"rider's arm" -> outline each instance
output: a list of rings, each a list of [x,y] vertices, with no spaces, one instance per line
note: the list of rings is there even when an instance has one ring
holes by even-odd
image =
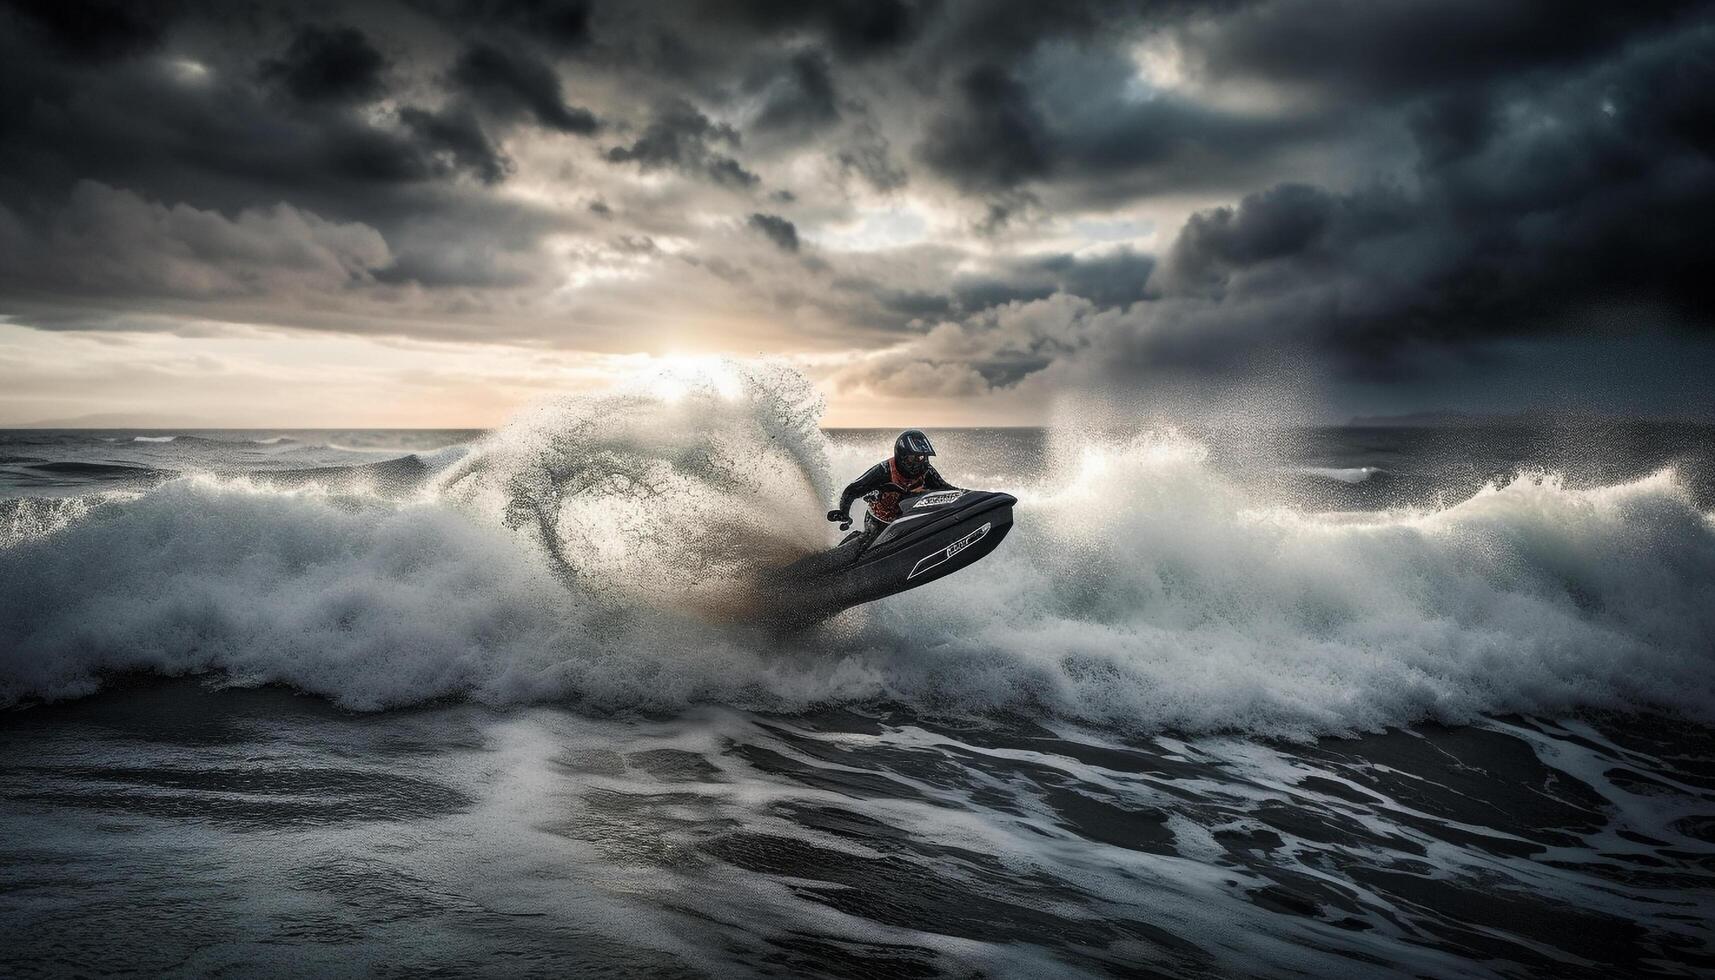
[[[837,510],[843,513],[848,511],[851,504],[854,500],[871,492],[880,489],[889,482],[889,475],[885,463],[873,467],[854,481],[842,492]]]

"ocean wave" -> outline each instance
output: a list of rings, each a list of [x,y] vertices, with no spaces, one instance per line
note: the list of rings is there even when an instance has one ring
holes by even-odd
[[[73,461],[32,462],[28,468],[41,472],[72,475],[91,480],[104,479],[136,478],[162,474],[164,471],[144,465],[102,462]]]
[[[338,452],[360,454],[395,454],[401,452],[400,448],[387,446],[373,447],[357,447],[333,443],[309,445],[299,447],[294,447],[294,451],[298,449],[309,450],[329,450]]]
[[[299,442],[294,436],[280,435],[268,437],[254,437],[234,435],[230,437],[179,433],[172,435],[150,436],[139,435],[131,437],[128,441],[135,443],[165,444],[170,443],[182,445],[193,444],[212,446],[284,446]]]
[[[1357,484],[1365,482],[1385,471],[1378,467],[1370,466],[1358,467],[1300,467],[1296,472],[1349,484]]]
[[[456,443],[445,446],[423,449],[413,449],[396,446],[353,446],[331,442],[327,443],[295,445],[288,447],[287,452],[305,452],[328,451],[343,453],[367,455],[398,455],[404,453],[411,453],[427,459],[449,453],[457,453],[461,454],[469,449],[469,443]]]
[[[1380,729],[1428,718],[1456,723],[1495,713],[1654,706],[1710,717],[1715,659],[1715,523],[1697,510],[1671,470],[1621,485],[1575,489],[1554,473],[1524,473],[1444,508],[1362,514],[1321,514],[1258,504],[1244,488],[1213,472],[1201,445],[1147,435],[1125,442],[1084,446],[1062,466],[1068,477],[1049,493],[1021,493],[1014,534],[995,557],[945,581],[946,588],[909,593],[874,612],[871,635],[915,636],[911,655],[894,658],[891,671],[920,675],[907,683],[974,703],[1038,705],[1043,711],[1109,724],[1195,731],[1238,730],[1290,737]]]
[[[241,475],[226,474],[229,479],[239,479],[262,486],[305,488],[348,494],[380,495],[395,498],[407,497],[420,488],[431,470],[416,454],[407,454],[390,459],[369,463],[249,471]]]
[[[1053,482],[1018,488],[1017,528],[996,554],[947,580],[841,616],[813,634],[780,640],[748,631],[742,613],[751,572],[827,541],[820,515],[835,484],[812,389],[789,372],[738,366],[712,379],[563,401],[529,413],[483,440],[407,500],[203,477],[180,479],[0,549],[0,696],[8,702],[89,694],[112,672],[213,673],[235,684],[283,683],[365,710],[454,696],[501,704],[560,699],[603,709],[668,709],[704,701],[775,710],[890,699],[930,712],[1022,711],[1132,730],[1236,731],[1292,738],[1502,713],[1652,707],[1708,719],[1715,700],[1715,522],[1695,508],[1671,470],[1616,486],[1574,487],[1552,473],[1520,474],[1445,508],[1334,516],[1269,505],[1211,467],[1203,445],[1170,434],[1101,441],[1063,432]],[[996,461],[959,460],[947,469],[990,469]],[[840,473],[864,461],[838,452]]]
[[[707,612],[738,609],[754,575],[826,547],[825,501],[831,494],[826,438],[817,426],[824,402],[807,380],[786,369],[729,364],[651,377],[628,390],[601,396],[563,399],[523,413],[446,467],[435,483],[438,496],[494,527],[505,527],[581,589],[619,604],[691,607]]]
[[[297,442],[293,437],[283,435],[265,438],[257,438],[241,437],[225,438],[203,435],[181,434],[173,436],[153,437],[136,437],[131,441],[142,442],[169,442],[182,445],[189,444],[220,447],[230,446],[277,445]]]
[[[0,549],[5,549],[31,539],[45,537],[97,513],[103,508],[142,497],[140,492],[106,491],[71,497],[28,497],[0,499]]]

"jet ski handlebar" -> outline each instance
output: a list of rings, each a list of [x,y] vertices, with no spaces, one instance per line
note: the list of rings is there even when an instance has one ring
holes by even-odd
[[[829,511],[827,515],[830,522],[837,522],[840,531],[848,531],[852,526],[853,522],[848,513],[835,509]],[[898,492],[902,495],[908,495],[912,492],[889,481],[877,490],[870,491],[863,499],[870,500],[877,494],[890,491]]]
[[[890,481],[877,489],[871,491],[862,499],[869,500],[874,499],[876,495],[890,491],[899,493],[902,499],[908,500],[925,495],[923,490],[913,491]],[[840,531],[849,530],[853,523],[848,513],[835,509],[829,511],[827,516],[830,522],[837,522]],[[962,493],[966,492],[961,489],[956,492]]]

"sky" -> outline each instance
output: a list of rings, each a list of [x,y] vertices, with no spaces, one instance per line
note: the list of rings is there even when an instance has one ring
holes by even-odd
[[[1406,0],[1053,1],[1021,0],[395,0],[277,3],[242,0],[0,0],[0,424],[489,427],[534,400],[613,385],[661,363],[693,366],[721,356],[782,359],[818,382],[832,425],[1036,425],[1081,402],[1165,415],[1223,408],[1326,420],[1436,410],[1715,416],[1715,4]]]

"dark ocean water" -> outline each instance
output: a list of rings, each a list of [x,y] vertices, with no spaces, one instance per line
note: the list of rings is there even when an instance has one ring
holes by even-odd
[[[534,413],[491,435],[465,432],[0,432],[0,749],[0,974],[658,976],[1699,976],[1715,970],[1715,561],[1710,428],[1658,423],[1299,429],[1265,433],[937,431],[942,472],[957,483],[1017,492],[1018,528],[992,557],[960,574],[785,639],[748,631],[742,613],[748,571],[833,540],[820,515],[838,484],[880,456],[886,433],[818,432],[795,394],[751,378],[744,390],[574,403]]]

